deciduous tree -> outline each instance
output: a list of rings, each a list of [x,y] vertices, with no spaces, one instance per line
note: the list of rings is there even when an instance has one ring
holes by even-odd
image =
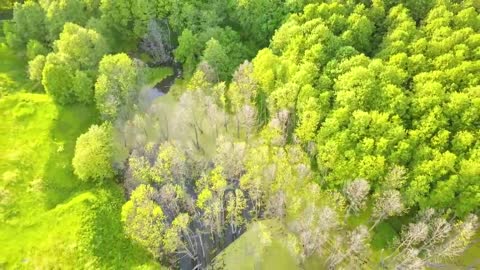
[[[104,56],[99,65],[99,75],[95,87],[95,99],[97,107],[104,119],[114,119],[118,117],[122,110],[129,109],[132,105],[137,94],[137,71],[134,63],[127,55],[122,53],[123,54],[109,55]]]
[[[107,122],[100,126],[92,125],[87,132],[81,135],[77,140],[74,157],[72,163],[75,173],[80,179],[85,181],[90,180],[98,181],[100,180],[112,178],[114,174],[112,163],[113,148],[111,139],[113,130],[111,125]]]

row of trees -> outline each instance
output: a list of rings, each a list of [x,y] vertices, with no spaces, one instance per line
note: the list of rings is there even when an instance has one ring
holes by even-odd
[[[91,103],[96,102],[105,119],[111,119],[115,109],[109,108],[109,112],[101,111],[112,105],[100,104],[105,102],[105,90],[94,91],[96,87],[105,87],[106,83],[99,64],[104,55],[125,50],[134,51],[138,48],[150,55],[153,64],[171,63],[172,58],[172,44],[179,43],[174,55],[176,60],[182,63],[188,77],[192,75],[199,62],[207,62],[215,72],[217,81],[230,79],[234,69],[246,58],[251,58],[257,49],[266,45],[268,40],[289,10],[299,8],[276,1],[223,1],[217,2],[157,0],[150,0],[141,2],[128,0],[116,1],[105,0],[99,1],[82,0],[38,1],[29,0],[24,3],[15,3],[12,20],[3,24],[8,45],[17,48],[26,48],[26,55],[29,60],[29,75],[32,80],[41,82],[45,90],[59,103]],[[133,71],[126,77],[132,79],[122,86],[127,88],[134,86]],[[116,104],[130,103],[125,96],[116,100],[107,101]],[[128,69],[132,64],[125,61],[118,61]],[[132,90],[112,90],[113,92],[134,91]]]

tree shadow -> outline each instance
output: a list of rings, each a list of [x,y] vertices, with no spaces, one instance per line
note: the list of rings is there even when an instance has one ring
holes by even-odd
[[[57,106],[58,112],[57,119],[54,120],[50,135],[53,146],[51,148],[49,158],[45,166],[43,177],[43,183],[45,198],[45,204],[47,209],[53,208],[57,205],[66,201],[76,194],[83,192],[94,185],[81,181],[74,175],[71,163],[74,153],[75,146],[78,136],[87,131],[89,127],[97,118],[97,114],[93,106],[77,105],[70,105],[68,106]]]
[[[129,269],[141,265],[152,266],[152,269],[159,268],[149,254],[141,247],[126,237],[121,220],[121,210],[124,200],[123,189],[113,181],[108,181],[96,183],[82,181],[75,176],[71,162],[73,158],[77,138],[88,130],[91,125],[97,123],[98,116],[94,106],[76,105],[67,106],[57,106],[58,115],[53,124],[50,135],[53,146],[44,170],[43,184],[45,197],[45,205],[47,209],[52,209],[61,204],[66,203],[75,197],[87,191],[93,193],[95,199],[89,202],[88,211],[82,217],[82,225],[79,237],[84,241],[91,253],[98,259],[98,263],[105,269]]]

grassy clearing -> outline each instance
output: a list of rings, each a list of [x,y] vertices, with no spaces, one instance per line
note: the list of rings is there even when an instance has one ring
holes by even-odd
[[[7,95],[0,96],[0,177],[0,269],[109,269],[158,268],[157,264],[144,250],[125,238],[120,220],[120,213],[123,202],[123,192],[120,186],[112,182],[97,184],[83,183],[74,176],[71,164],[76,138],[87,129],[97,118],[97,114],[93,106],[76,105],[63,107],[57,105],[45,94],[24,93],[29,89],[29,83],[25,76],[25,63],[0,42],[0,85]]]

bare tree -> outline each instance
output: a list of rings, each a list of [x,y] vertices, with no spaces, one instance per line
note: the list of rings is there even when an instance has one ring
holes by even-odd
[[[245,132],[245,136],[247,141],[249,140],[256,128],[257,124],[257,112],[255,107],[248,105],[243,105],[237,114],[236,116],[237,122],[237,134],[239,134],[241,128],[246,131]]]
[[[463,253],[472,239],[478,227],[478,217],[475,215],[469,215],[462,221],[454,222],[453,220],[449,222],[444,217],[436,215],[434,209],[428,209],[419,214],[419,221],[415,223],[411,223],[402,231],[401,240],[397,245],[396,249],[388,256],[382,260],[383,264],[387,266],[394,266],[398,269],[418,269],[425,266],[429,266],[453,259]]]
[[[328,268],[335,268],[342,264],[346,264],[349,265],[348,269],[359,269],[361,264],[365,259],[368,253],[369,247],[370,234],[368,229],[365,225],[360,225],[352,231],[348,232],[346,238],[342,235],[337,236],[337,237],[332,244],[332,248],[330,251],[330,255],[328,256],[327,263]]]
[[[184,193],[183,188],[177,185],[175,185],[168,183],[160,187],[159,198],[160,204],[162,205],[165,213],[171,221],[176,216],[180,213],[181,208],[180,207],[181,202],[183,201],[183,197]]]
[[[270,122],[269,126],[279,132],[279,135],[276,139],[275,137],[272,143],[282,146],[287,142],[288,131],[288,127],[290,119],[291,114],[289,110],[284,109],[276,113]]]
[[[215,164],[224,167],[223,172],[226,178],[231,181],[234,180],[238,180],[244,172],[245,168],[244,162],[245,158],[247,145],[243,142],[233,142],[226,137],[220,136],[217,140],[217,148],[216,153],[213,160]]]
[[[203,72],[205,80],[210,83],[215,83],[220,81],[219,76],[216,70],[206,61],[202,61],[198,64],[197,69]]]
[[[233,76],[233,83],[238,89],[239,93],[242,97],[243,104],[248,104],[253,101],[253,98],[257,95],[258,84],[253,77],[253,65],[250,61],[246,61],[241,64],[235,72]]]
[[[293,222],[290,226],[292,231],[296,233],[303,248],[302,258],[306,258],[315,253],[323,254],[324,250],[325,245],[331,236],[331,232],[339,226],[337,215],[335,211],[328,207],[323,207],[319,208],[313,204],[308,205],[298,219]]]
[[[384,181],[383,184],[383,188],[386,189],[399,189],[403,187],[405,183],[407,175],[407,170],[402,166],[395,165],[392,168],[386,176]]]
[[[163,64],[168,63],[172,61],[172,56],[171,52],[172,48],[170,38],[170,34],[167,22],[158,22],[155,20],[151,20],[148,25],[147,32],[144,37],[140,45],[141,49],[150,55],[152,59],[155,64]]]
[[[373,216],[375,219],[374,223],[370,229],[371,230],[376,227],[378,223],[389,217],[390,217],[402,214],[406,210],[402,200],[400,192],[397,190],[387,190],[381,193],[380,193],[375,202],[373,212]]]
[[[226,214],[226,219],[230,226],[231,231],[234,238],[238,237],[240,235],[242,228],[245,224],[246,220],[244,216],[244,212],[247,206],[247,201],[243,193],[240,189],[235,189],[235,191],[229,193],[227,197]]]
[[[352,211],[356,213],[365,207],[368,194],[370,190],[370,186],[367,180],[363,179],[355,179],[355,180],[346,185],[344,189],[344,193],[346,197],[349,202],[349,206],[347,209],[347,215]]]
[[[280,190],[274,193],[269,199],[266,206],[266,216],[269,217],[276,218],[283,221],[286,216],[286,206],[287,200],[285,192],[282,190]]]
[[[205,257],[204,247],[201,235],[199,235],[194,231],[190,227],[192,221],[192,217],[185,213],[181,213],[172,222],[170,227],[166,231],[164,235],[163,242],[163,247],[165,251],[171,254],[175,253],[181,256],[186,256],[196,263],[201,265],[202,261]]]
[[[431,259],[435,261],[455,258],[463,253],[468,246],[469,243],[475,234],[478,227],[478,216],[471,214],[466,217],[464,221],[460,221],[454,225],[452,230],[449,236],[446,240],[441,243],[431,247],[430,251],[428,251],[426,259]]]

